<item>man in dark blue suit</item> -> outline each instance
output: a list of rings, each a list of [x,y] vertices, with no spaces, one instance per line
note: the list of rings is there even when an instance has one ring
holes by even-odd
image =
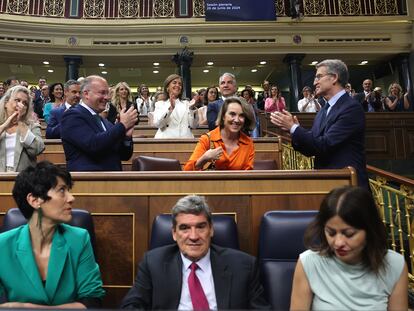
[[[65,104],[57,108],[52,109],[50,113],[49,121],[47,125],[46,132],[46,139],[60,139],[61,137],[60,126],[61,128],[61,120],[64,112],[68,109],[74,106],[79,103],[80,97],[80,82],[73,80],[69,80],[65,83],[64,88]]]
[[[207,116],[209,131],[213,130],[216,126],[216,121],[217,117],[222,105],[223,105],[224,101],[227,97],[235,96],[237,89],[237,84],[236,79],[234,75],[230,73],[225,73],[219,77],[219,85],[221,96],[221,98],[213,102],[208,104],[207,109]]]
[[[323,96],[327,103],[316,115],[311,131],[300,126],[298,120],[287,111],[271,114],[271,122],[285,130],[291,132],[293,148],[306,156],[315,156],[314,168],[319,169],[337,169],[351,166],[355,168],[360,186],[369,189],[366,167],[365,150],[365,114],[361,105],[347,94],[344,88],[349,78],[347,67],[341,60],[325,60],[316,65],[317,70],[314,82],[316,96]]]
[[[120,111],[119,122],[114,125],[105,119],[99,117],[99,113],[105,110],[109,97],[109,87],[107,81],[103,78],[99,76],[89,76],[82,81],[81,88],[81,95],[82,99],[80,103],[74,107],[66,111],[63,115],[61,123],[61,135],[67,163],[68,170],[73,171],[118,171],[122,170],[121,160],[128,160],[131,156],[133,151],[132,134],[139,115],[133,105],[127,110]]]
[[[172,209],[172,236],[177,243],[153,249],[146,253],[139,267],[135,283],[122,301],[121,308],[147,310],[228,310],[232,309],[243,310],[249,309],[260,310],[271,308],[264,296],[264,291],[260,281],[256,258],[240,251],[211,244],[211,239],[214,233],[210,211],[203,197],[193,196],[182,197]]]

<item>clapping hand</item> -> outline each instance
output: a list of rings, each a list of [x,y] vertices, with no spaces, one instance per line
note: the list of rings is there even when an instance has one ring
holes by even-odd
[[[130,137],[131,137],[133,132],[134,126],[136,123],[138,119],[138,113],[134,106],[131,106],[128,110],[124,109],[120,112],[119,117],[119,122],[123,124],[126,130],[126,135]]]
[[[286,131],[290,131],[290,130],[294,124],[299,124],[299,122],[296,116],[294,116],[284,109],[282,112],[272,112],[270,116],[270,121],[277,126]]]

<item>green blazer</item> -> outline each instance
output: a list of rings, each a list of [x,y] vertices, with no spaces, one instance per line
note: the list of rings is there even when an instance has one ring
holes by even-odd
[[[27,302],[45,305],[56,305],[78,301],[83,298],[101,298],[106,294],[102,287],[102,282],[98,265],[95,261],[89,235],[86,230],[64,224],[57,226],[53,237],[46,282],[44,286],[37,267],[32,249],[30,234],[28,225],[24,225],[12,230],[0,234],[0,296],[5,293],[9,302]]]

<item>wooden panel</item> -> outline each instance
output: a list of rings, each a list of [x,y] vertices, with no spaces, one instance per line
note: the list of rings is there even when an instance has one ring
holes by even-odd
[[[124,171],[129,171],[131,168],[132,159],[142,155],[177,159],[183,164],[189,159],[199,139],[164,139],[142,138],[134,138],[134,151],[130,160],[122,163]],[[272,137],[266,138],[255,138],[254,141],[256,155],[256,159],[271,159],[276,161],[278,167],[281,167],[281,146],[278,138]],[[43,153],[38,156],[38,161],[47,160],[58,165],[65,165],[66,161],[61,140],[57,139],[51,139],[49,140],[45,140],[45,145],[46,147]]]
[[[414,112],[391,113],[383,112],[381,113],[366,113],[366,152],[367,160],[399,160],[403,159],[408,160],[414,158],[414,145],[413,141],[414,125]],[[288,135],[286,132],[282,131],[270,122],[269,114],[259,114],[259,116],[263,133],[262,136],[267,136]],[[294,113],[298,118],[301,126],[311,129],[316,113]]]
[[[144,124],[140,124],[134,127],[133,137],[140,138],[154,138],[155,135],[158,129],[158,128]],[[192,134],[193,132],[194,137],[199,137],[203,134],[207,132],[208,132],[208,126],[200,126],[192,130]],[[46,136],[46,125],[42,125],[41,128],[41,133],[43,138],[47,137]]]

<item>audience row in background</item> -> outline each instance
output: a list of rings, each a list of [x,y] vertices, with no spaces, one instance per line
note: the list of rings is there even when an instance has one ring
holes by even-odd
[[[409,91],[403,93],[402,87],[396,82],[391,83],[388,88],[388,95],[383,95],[383,90],[379,87],[374,87],[371,79],[365,79],[362,85],[363,91],[356,94],[353,88],[348,82],[347,89],[348,93],[363,105],[365,112],[400,111],[409,111],[413,110],[409,98],[410,98]],[[119,111],[119,98],[123,103],[125,99],[125,87],[128,91],[128,101],[134,104],[141,115],[147,115],[155,110],[155,102],[161,100],[165,100],[162,88],[157,86],[156,92],[151,94],[148,87],[144,84],[140,85],[137,90],[137,95],[134,99],[132,90],[126,82],[120,82],[111,88],[111,100],[107,110],[108,118],[113,123],[116,119],[116,112]],[[244,91],[249,90],[253,93],[248,96],[249,103],[253,104],[256,110],[264,110],[268,112],[281,111],[287,107],[285,100],[278,86],[265,80],[262,85],[263,91],[255,92],[250,85],[246,85],[244,90],[236,92],[237,96],[244,96]],[[48,120],[50,108],[59,106],[62,102],[61,94],[59,90],[63,86],[60,82],[48,85],[43,77],[39,79],[38,86],[31,86],[30,89],[34,105],[34,110],[39,118],[43,118],[47,121]],[[302,91],[303,97],[297,104],[299,112],[317,112],[324,104],[323,98],[314,98],[313,92],[311,86],[305,86]],[[218,99],[220,93],[217,87],[211,86],[206,89],[204,88],[192,93],[191,102],[195,104],[198,109],[206,106],[211,102]],[[0,85],[0,99],[8,87],[19,84],[28,87],[29,85],[26,80],[19,80],[12,76]],[[206,108],[204,108],[200,111],[199,120],[200,125],[207,124],[205,120],[201,111],[205,112]],[[47,106],[50,101],[53,104]],[[46,105],[46,112],[43,112]]]

